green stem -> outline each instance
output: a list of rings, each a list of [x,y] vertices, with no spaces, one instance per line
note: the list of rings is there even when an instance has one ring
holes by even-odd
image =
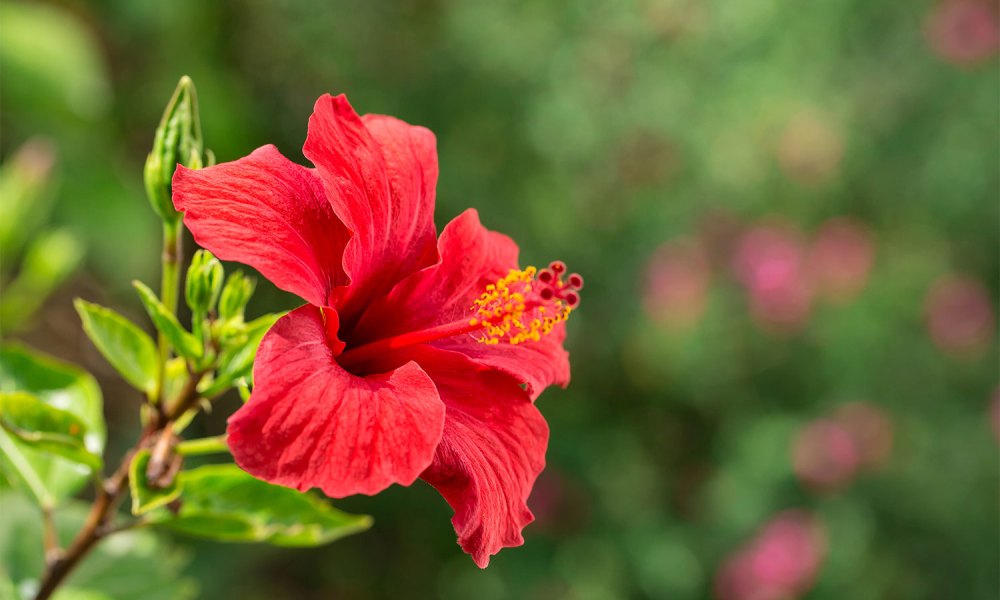
[[[161,283],[161,300],[165,308],[171,313],[176,315],[178,306],[178,299],[180,280],[180,273],[179,266],[182,250],[182,229],[179,221],[169,221],[164,221],[163,230],[162,270]],[[170,357],[169,346],[164,334],[158,333],[158,343],[160,363],[157,391],[152,401],[162,406],[167,361]]]
[[[182,441],[177,445],[175,449],[177,453],[183,456],[197,456],[225,452],[229,452],[225,434],[217,436],[199,439]]]

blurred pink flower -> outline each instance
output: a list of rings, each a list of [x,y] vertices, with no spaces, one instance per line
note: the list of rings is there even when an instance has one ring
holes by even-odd
[[[852,402],[843,405],[836,410],[834,417],[835,421],[849,433],[857,445],[859,452],[860,466],[869,469],[876,469],[884,466],[890,458],[894,440],[893,425],[891,417],[886,411],[875,405],[863,402]]]
[[[809,317],[813,294],[813,286],[806,272],[805,252],[800,233],[784,225],[766,224],[754,226],[743,235],[736,248],[733,265],[737,279],[744,285],[749,295],[751,315],[758,324],[768,330],[784,332],[796,332]]]
[[[1000,25],[995,4],[984,0],[945,0],[937,5],[929,15],[926,23],[925,32],[929,44],[934,52],[947,61],[959,66],[972,65],[982,62],[994,56],[1000,49]]]
[[[983,350],[992,340],[994,333],[995,319],[992,300],[985,286],[977,280],[962,275],[947,275],[937,280],[932,286],[925,301],[925,311],[929,333],[936,345],[942,350],[948,353],[962,355],[975,354]]]
[[[862,461],[862,449],[854,435],[840,423],[831,419],[820,419],[805,425],[794,438],[792,449],[792,457],[793,469],[800,480],[809,487],[821,491],[832,491],[844,488],[854,477]]]
[[[654,251],[648,263],[643,297],[646,311],[655,321],[672,328],[686,328],[695,325],[705,312],[711,276],[708,258],[702,244],[688,237],[666,242]]]
[[[832,417],[818,419],[804,425],[793,439],[791,450],[793,470],[802,483],[815,491],[828,492],[840,490],[847,486],[862,468],[873,470],[884,466],[889,458],[893,443],[893,428],[890,416],[882,409],[869,403],[851,402],[838,407]]]
[[[825,222],[818,232],[810,250],[808,261],[808,270],[816,283],[817,291],[835,302],[846,302],[857,296],[867,285],[874,260],[875,251],[871,231],[865,224],[848,217],[836,217]]]
[[[779,514],[766,523],[752,540],[728,559],[717,573],[715,589],[716,595],[720,600],[787,600],[799,597],[811,588],[826,554],[826,536],[821,524],[812,514],[801,510],[790,510]]]

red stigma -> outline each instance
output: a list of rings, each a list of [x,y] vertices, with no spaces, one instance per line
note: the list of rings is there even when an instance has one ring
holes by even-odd
[[[547,303],[554,301],[561,302],[562,306],[572,308],[579,304],[580,300],[579,290],[583,287],[584,281],[582,276],[577,273],[567,274],[567,266],[563,261],[557,260],[551,262],[548,268],[539,270],[535,277],[537,283],[533,292],[540,301]]]

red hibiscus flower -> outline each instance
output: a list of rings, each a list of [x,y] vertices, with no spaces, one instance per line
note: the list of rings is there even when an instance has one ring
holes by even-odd
[[[195,171],[179,168],[173,180],[173,201],[197,242],[223,259],[243,262],[308,303],[281,318],[262,340],[254,368],[255,386],[250,400],[229,419],[228,438],[236,462],[249,473],[270,482],[303,490],[317,487],[331,497],[377,493],[394,483],[409,485],[420,477],[436,488],[456,512],[452,520],[461,546],[482,567],[503,547],[522,545],[521,529],[534,519],[525,502],[543,464],[549,428],[532,401],[550,384],[567,385],[569,370],[562,323],[578,302],[582,279],[557,262],[542,270],[517,268],[518,246],[508,237],[485,229],[472,209],[449,222],[437,241],[432,217],[438,171],[434,134],[385,115],[358,116],[345,98],[325,95],[316,102],[303,151],[315,169],[292,163],[268,145],[237,161]]]

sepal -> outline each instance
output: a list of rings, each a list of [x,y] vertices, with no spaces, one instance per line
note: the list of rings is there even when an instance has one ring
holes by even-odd
[[[192,169],[201,168],[204,162],[204,152],[196,93],[193,81],[187,76],[182,76],[165,110],[155,134],[153,147],[144,166],[144,182],[149,200],[154,210],[164,221],[177,222],[181,214],[175,210],[171,198],[171,179],[178,163]]]

